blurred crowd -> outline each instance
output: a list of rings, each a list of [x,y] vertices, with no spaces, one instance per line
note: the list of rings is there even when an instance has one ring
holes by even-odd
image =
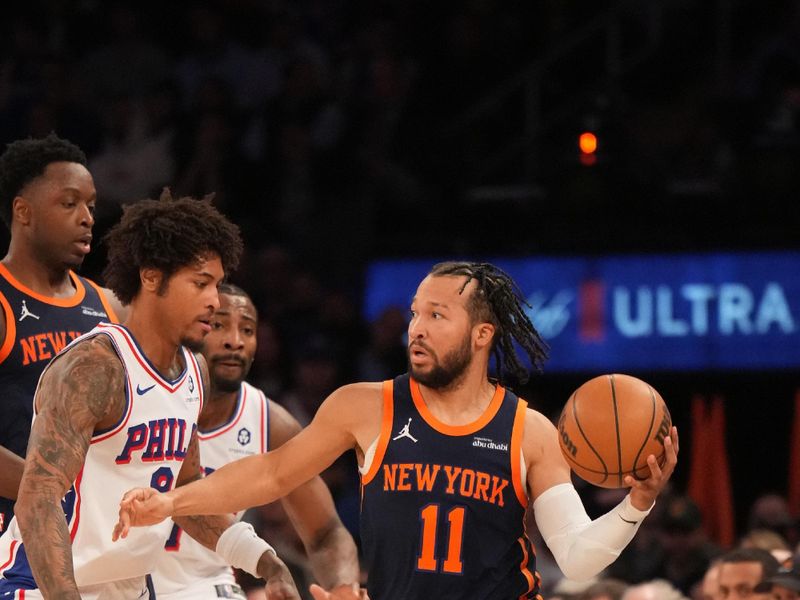
[[[706,2],[666,1],[655,19],[636,2],[502,2],[425,3],[420,1],[286,0],[187,3],[37,0],[8,8],[0,26],[0,142],[56,131],[87,151],[100,195],[100,229],[115,219],[121,203],[155,195],[167,184],[178,194],[215,195],[217,204],[244,227],[250,248],[278,242],[303,258],[324,261],[341,276],[355,277],[369,253],[591,251],[790,244],[786,224],[775,212],[793,220],[789,199],[798,183],[795,164],[800,150],[800,13],[797,0],[770,3],[732,2],[715,11]],[[540,80],[545,108],[536,116],[524,102],[496,106],[494,118],[467,126],[455,135],[446,134],[454,119],[489,96],[509,78],[555,52],[578,31],[611,13],[625,32],[659,31],[654,45],[640,63],[612,77],[596,65],[601,48],[583,50]],[[546,99],[575,108],[534,141],[540,157],[534,173],[525,173],[513,159],[478,182],[475,165],[464,160],[486,141],[503,152],[503,131],[521,131],[532,115],[549,122]],[[540,192],[527,198],[499,196],[493,205],[470,202],[474,185],[533,184]],[[597,131],[599,160],[592,169],[577,162],[577,134],[585,126]],[[598,234],[597,218],[622,225],[658,221],[661,227],[612,239]],[[472,224],[492,210],[499,226],[477,235]],[[702,231],[684,226],[703,218]],[[574,232],[566,241],[561,224]],[[622,37],[622,55],[632,42]]]
[[[476,206],[467,201],[468,185],[482,184],[460,169],[461,143],[442,135],[440,126],[556,46],[575,29],[614,8],[627,20],[641,18],[633,2],[490,2],[436,3],[413,1],[283,0],[189,3],[35,0],[7,8],[0,26],[0,144],[53,131],[83,147],[98,190],[98,238],[119,216],[122,204],[157,195],[167,185],[175,195],[214,196],[215,204],[242,227],[246,248],[243,266],[233,279],[251,294],[259,311],[258,352],[250,380],[306,424],[323,398],[343,382],[386,379],[405,371],[405,307],[390,308],[369,324],[359,314],[361,279],[369,257],[485,253],[584,252],[792,246],[800,212],[790,208],[800,179],[800,2],[733,3],[725,70],[712,34],[720,19],[704,2],[664,2],[662,45],[637,69],[614,81],[591,79],[573,124],[553,129],[544,140],[536,198]],[[547,593],[569,600],[702,599],[702,580],[710,565],[727,551],[708,538],[693,502],[678,492],[660,503],[630,547],[608,571],[608,578],[586,587],[562,580],[540,542],[539,561]],[[787,560],[798,548],[797,524],[775,495],[756,501],[738,545],[764,548]],[[353,456],[345,456],[325,474],[346,527],[358,533],[358,482]],[[277,504],[251,513],[280,551],[303,573],[302,548]],[[597,126],[601,155],[595,168],[581,166],[571,145],[587,114]],[[616,501],[613,493],[582,489],[587,504],[602,508]],[[102,245],[86,260],[86,274],[98,278],[104,259]],[[511,172],[493,183],[519,182],[520,173]],[[525,121],[523,108],[508,121]],[[549,91],[567,84],[555,77]],[[656,581],[653,589],[630,585]]]
[[[772,493],[760,495],[749,509],[743,533],[729,546],[721,545],[707,535],[700,510],[690,497],[678,492],[674,492],[660,499],[635,538],[618,559],[598,577],[589,581],[579,582],[563,578],[550,560],[544,546],[536,553],[545,577],[545,597],[566,600],[678,600],[690,598],[694,600],[796,600],[800,595],[800,528],[785,499],[780,495]],[[592,490],[586,496],[597,500],[597,509],[604,508],[619,499],[621,491],[613,490]]]

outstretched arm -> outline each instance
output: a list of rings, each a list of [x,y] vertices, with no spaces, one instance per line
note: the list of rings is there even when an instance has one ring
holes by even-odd
[[[666,485],[677,463],[678,443],[677,429],[673,427],[670,436],[664,439],[666,461],[663,467],[659,466],[654,456],[647,457],[651,475],[646,479],[638,481],[626,476],[624,483],[631,487],[631,491],[620,504],[595,520],[590,520],[577,493],[571,483],[570,470],[559,448],[556,428],[540,413],[528,410],[523,449],[528,468],[528,486],[532,496],[534,513],[539,530],[563,573],[571,579],[582,580],[592,577],[613,562],[633,537],[661,491]]]
[[[340,586],[346,586],[350,591],[359,580],[359,565],[356,545],[352,537],[342,523],[338,515],[330,492],[321,478],[316,476],[283,498],[282,503],[291,521],[302,540],[308,554],[314,576],[325,588],[334,589]],[[272,449],[280,447],[302,430],[299,424],[281,405],[270,403],[270,424],[269,437]]]
[[[114,530],[113,537],[126,536],[130,527],[154,524],[168,517],[195,514],[224,514],[271,502],[285,495],[324,470],[340,455],[357,444],[355,432],[380,405],[380,387],[374,389],[368,384],[354,384],[336,390],[320,407],[312,423],[284,445],[273,452],[248,457],[229,463],[203,479],[164,494],[154,493],[153,489],[137,488],[126,493],[120,505],[120,519]],[[373,419],[379,423],[380,408]],[[375,425],[375,436],[379,428]]]
[[[118,421],[124,409],[124,377],[122,365],[104,337],[99,336],[78,344],[61,356],[45,370],[35,397],[37,412],[32,428],[16,510],[16,515],[33,575],[44,597],[65,600],[81,600],[74,578],[70,536],[61,503],[83,465],[94,428],[109,426]]]
[[[299,600],[300,597],[288,568],[272,551],[263,549],[252,537],[245,537],[246,543],[254,544],[255,550],[253,554],[240,552],[252,566],[247,569],[252,575],[262,577],[271,589],[271,599]],[[221,515],[199,515],[174,517],[174,522],[193,538],[209,549],[217,552],[220,537],[236,522],[230,514]],[[181,486],[200,479],[201,473],[199,443],[195,432],[192,436],[176,485]],[[204,370],[205,363],[201,361],[201,369]],[[234,566],[242,567],[243,563]],[[235,532],[231,531],[229,536]]]

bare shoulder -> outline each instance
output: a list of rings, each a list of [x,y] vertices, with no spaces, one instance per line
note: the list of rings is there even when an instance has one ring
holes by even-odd
[[[104,376],[122,376],[124,371],[122,364],[112,345],[111,340],[105,335],[96,335],[76,343],[50,364],[43,377],[51,377],[55,374],[79,376],[91,379],[90,375],[94,373],[97,379],[104,379]]]
[[[324,425],[349,434],[362,449],[368,446],[379,433],[382,414],[382,384],[378,382],[365,382],[345,385],[334,391],[321,405],[314,419],[317,424]]]
[[[382,382],[359,382],[345,385],[337,389],[331,396],[351,402],[373,402],[382,400],[383,386]]]
[[[527,467],[529,491],[533,499],[537,498],[548,487],[570,481],[570,470],[560,450],[558,440],[558,430],[551,420],[540,412],[529,408],[526,413],[523,443],[523,457]]]
[[[525,427],[522,446],[525,460],[529,467],[539,462],[545,457],[558,450],[558,436],[556,427],[545,415],[529,407],[525,416]]]
[[[377,410],[379,416],[383,397],[382,384],[374,382],[363,382],[345,385],[332,392],[323,403],[320,410],[324,408],[329,411],[341,412],[343,416],[350,415],[363,418]]]
[[[551,420],[542,413],[529,407],[526,412],[525,419],[526,426],[525,429],[526,437],[530,434],[537,436],[542,435],[552,435],[555,431],[555,427]]]
[[[44,372],[36,396],[37,410],[41,411],[52,405],[62,406],[73,403],[81,404],[98,422],[102,422],[124,404],[124,389],[125,379],[124,368],[109,339],[103,335],[98,335],[77,343],[52,362]]]

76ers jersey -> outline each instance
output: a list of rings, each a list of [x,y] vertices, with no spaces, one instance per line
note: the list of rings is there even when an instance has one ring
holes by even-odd
[[[203,398],[200,371],[193,353],[181,348],[185,369],[175,380],[168,380],[161,376],[140,349],[129,331],[121,326],[102,323],[73,343],[101,335],[108,336],[124,367],[126,408],[118,424],[107,430],[94,433],[82,468],[61,503],[71,538],[75,580],[80,589],[110,582],[142,577],[154,569],[170,527],[166,521],[153,527],[133,528],[127,538],[112,542],[111,534],[118,515],[119,502],[125,492],[134,487],[152,487],[163,492],[173,488],[195,429]],[[29,566],[17,522],[15,518],[0,541],[0,596],[9,591],[36,588]]]
[[[532,546],[524,531],[524,519],[528,498],[521,474],[521,445],[527,404],[499,385],[485,413],[473,423],[456,426],[442,424],[427,408],[417,383],[406,374],[384,384],[383,416],[380,436],[371,462],[365,461],[362,483],[361,535],[368,564],[370,597],[382,600],[446,599],[503,600],[537,597],[539,583]]]
[[[202,466],[206,475],[236,459],[268,451],[269,401],[261,391],[243,381],[240,387],[236,405],[229,422],[209,431],[198,430]],[[173,525],[172,532],[158,561],[158,568],[152,575],[157,598],[184,591],[201,582],[209,587],[236,583],[231,567],[218,555],[186,535],[177,525]],[[244,511],[237,513],[237,519],[241,518]],[[202,597],[198,592],[194,597]]]

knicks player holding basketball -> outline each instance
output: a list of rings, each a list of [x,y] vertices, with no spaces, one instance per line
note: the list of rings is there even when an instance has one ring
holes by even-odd
[[[247,293],[235,285],[224,284],[219,287],[220,304],[211,321],[211,329],[203,342],[203,354],[208,364],[210,379],[210,392],[199,418],[198,436],[204,472],[209,473],[234,460],[277,448],[300,430],[299,424],[284,408],[266,398],[263,392],[244,381],[253,362],[256,350],[257,311]],[[349,591],[358,591],[359,565],[355,543],[339,519],[329,491],[321,478],[316,477],[283,498],[283,504],[307,550],[313,573],[323,586],[336,592],[337,586]],[[152,579],[158,600],[215,600],[219,598],[245,599],[229,566],[220,556],[184,534],[175,524]]]
[[[19,140],[9,145],[0,158],[0,216],[11,234],[8,252],[0,263],[0,388],[3,393],[0,423],[0,532],[4,531],[13,516],[13,502],[16,498],[30,429],[34,393],[40,374],[51,358],[67,344],[102,321],[114,321],[123,316],[121,305],[111,293],[75,273],[90,250],[96,193],[92,178],[86,167],[86,157],[78,147],[52,134],[45,138]]]
[[[570,470],[561,453],[554,424],[487,375],[491,353],[496,355],[501,381],[509,374],[520,380],[529,375],[515,351],[515,341],[537,366],[545,357],[544,345],[524,311],[515,284],[507,275],[489,263],[437,264],[420,284],[412,303],[408,332],[410,373],[383,383],[361,383],[342,387],[323,402],[311,424],[277,451],[232,462],[201,481],[164,494],[142,488],[130,491],[123,499],[114,536],[126,536],[130,525],[154,524],[171,515],[227,512],[273,500],[320,472],[348,448],[355,448],[362,468],[362,533],[370,596],[376,600],[535,598],[539,585],[534,552],[522,526],[525,510],[531,504],[541,533],[566,577],[583,580],[596,574],[613,561],[632,538],[677,465],[677,431],[673,428],[665,442],[666,460],[662,468],[649,456],[650,477],[641,481],[626,479],[631,491],[618,506],[592,522],[570,481]]]
[[[188,349],[199,349],[218,303],[217,286],[238,261],[242,246],[238,230],[207,202],[188,198],[173,200],[166,192],[160,201],[143,201],[127,207],[121,220],[108,235],[108,263],[104,274],[109,287],[131,308],[123,326],[102,323],[61,351],[43,372],[34,399],[34,417],[15,517],[0,540],[0,596],[18,599],[121,600],[153,597],[146,576],[153,570],[170,528],[168,523],[139,531],[123,544],[112,544],[108,531],[117,514],[116,492],[131,485],[153,485],[164,492],[201,475],[195,425],[205,396],[206,364]],[[229,562],[268,579],[276,598],[299,598],[288,572],[263,540],[241,524],[231,526],[230,516],[176,519],[189,534],[222,554]]]

